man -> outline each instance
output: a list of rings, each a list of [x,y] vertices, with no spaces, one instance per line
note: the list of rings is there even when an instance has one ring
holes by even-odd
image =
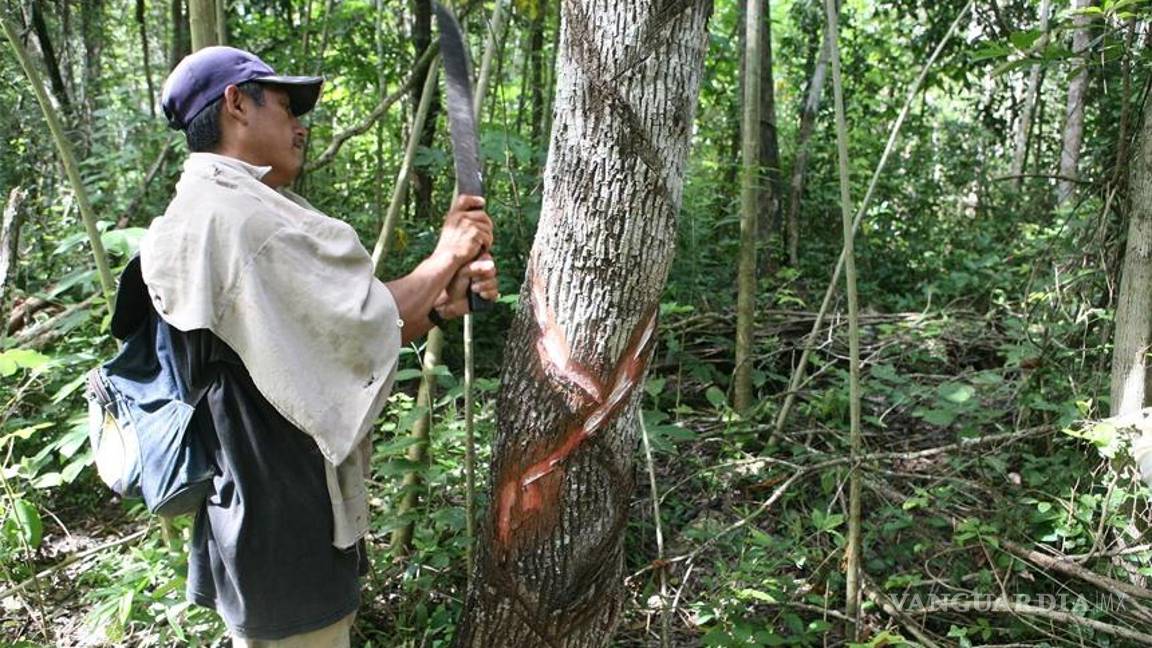
[[[210,416],[216,435],[207,440],[219,469],[212,494],[196,516],[189,556],[188,597],[195,603],[216,609],[230,628],[236,646],[346,646],[359,598],[359,577],[366,568],[363,545],[368,519],[364,480],[371,449],[370,429],[388,397],[401,344],[424,334],[434,323],[466,313],[469,289],[490,300],[497,296],[495,265],[489,255],[494,233],[480,197],[461,196],[447,216],[435,251],[408,275],[385,284],[375,279],[370,259],[350,225],[325,216],[287,188],[301,171],[306,130],[298,119],[313,107],[320,93],[321,78],[279,76],[255,55],[228,47],[208,47],[185,58],[166,80],[162,103],[170,125],[185,132],[191,153],[166,214],[154,221],[141,245],[141,269],[155,308],[180,335],[172,347],[196,386],[208,388],[196,415]]]

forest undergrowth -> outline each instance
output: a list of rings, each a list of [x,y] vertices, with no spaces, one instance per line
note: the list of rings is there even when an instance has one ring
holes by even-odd
[[[871,305],[862,316],[864,419],[864,621],[871,645],[1137,645],[1148,640],[1150,546],[1140,542],[1148,496],[1113,459],[1125,439],[1113,426],[1097,423],[1106,382],[1108,273],[1097,271],[1112,243],[1085,244],[1096,232],[1087,226],[1074,233],[1057,228],[1029,239],[1011,267],[973,264],[944,273],[921,290],[922,309],[911,294]],[[726,391],[734,318],[728,313],[665,302],[659,345],[641,404],[652,463],[641,444],[627,548],[625,616],[617,646],[672,645],[827,645],[841,638],[846,507],[846,327],[835,313],[816,333],[813,365],[779,434],[775,424],[790,372],[812,329],[819,284],[793,281],[765,298],[772,303],[758,313],[756,373],[764,399],[744,418],[732,411]],[[5,544],[7,579],[3,633],[8,644],[52,635],[55,645],[209,645],[225,641],[224,628],[212,614],[184,602],[182,540],[190,532],[187,518],[166,530],[137,504],[112,502],[84,463],[83,436],[68,433],[9,471],[33,486],[24,494],[44,512],[36,537]],[[461,387],[450,368],[442,368],[430,465],[418,467],[406,459],[407,430],[420,413],[412,398],[419,371],[404,368],[375,449],[372,560],[357,632],[365,646],[449,645],[465,588]],[[69,371],[94,357],[75,331],[44,346],[41,367],[32,355],[4,356],[24,382],[8,409],[10,417],[56,405],[65,425],[82,430]],[[408,520],[395,514],[403,473],[421,469],[430,494],[421,509],[408,515],[417,522],[411,559],[398,561],[386,550],[388,532]],[[496,380],[481,379],[481,466],[486,461]],[[82,331],[98,322],[99,311],[84,303],[72,316]],[[28,429],[5,438],[7,457],[36,433]],[[654,521],[652,483],[660,519],[660,541]],[[10,524],[4,537],[21,540]]]

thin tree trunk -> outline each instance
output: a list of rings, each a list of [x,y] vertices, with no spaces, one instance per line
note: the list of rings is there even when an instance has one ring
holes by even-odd
[[[757,233],[761,213],[760,168],[762,148],[761,133],[761,39],[766,32],[761,26],[764,21],[763,0],[745,0],[745,10],[743,87],[742,152],[740,242],[737,282],[737,310],[733,404],[737,412],[747,413],[753,403],[752,364],[754,341],[753,330],[757,284],[756,280],[757,266],[756,262],[758,238]]]
[[[154,86],[151,69],[149,48],[146,24],[146,5],[145,0],[136,0],[135,7],[135,14],[139,32],[144,71],[148,96],[148,106],[151,117],[155,117],[155,106],[157,99]]]
[[[1119,131],[1117,136],[1116,153],[1113,166],[1114,171],[1111,183],[1114,187],[1122,182],[1127,165],[1131,135],[1130,128],[1133,101],[1132,92],[1132,65],[1133,45],[1136,35],[1137,23],[1134,18],[1129,20],[1126,26],[1124,53],[1122,59],[1122,66],[1121,113],[1119,121]]]
[[[1083,137],[1085,101],[1089,77],[1087,52],[1089,48],[1091,35],[1088,26],[1089,18],[1078,14],[1073,21],[1076,28],[1073,33],[1073,65],[1078,68],[1076,75],[1070,82],[1068,92],[1057,188],[1057,205],[1063,205],[1071,196],[1075,187],[1075,181],[1079,176],[1079,161]],[[1073,8],[1080,9],[1093,6],[1094,0],[1073,0]]]
[[[227,26],[227,0],[215,0],[215,15],[216,41],[217,45],[228,45]]]
[[[1146,102],[1139,142],[1131,163],[1130,174],[1131,209],[1129,217],[1127,240],[1115,319],[1114,350],[1112,359],[1110,400],[1112,416],[1136,415],[1146,404],[1145,377],[1148,372],[1147,354],[1152,343],[1152,267],[1152,102]]]
[[[771,1],[764,0],[763,15],[761,20],[760,51],[760,89],[759,130],[760,134],[759,159],[760,173],[758,238],[762,244],[774,240],[781,240],[780,205],[782,193],[777,121],[775,101],[771,17]],[[766,253],[760,257],[761,270],[766,272],[779,257],[779,252],[765,247]]]
[[[56,54],[43,14],[40,0],[33,0],[30,5],[30,22],[37,39],[52,90],[53,94],[65,115],[69,115],[72,111],[72,104],[63,79]]]
[[[96,215],[89,200],[70,141],[66,137],[58,115],[49,99],[38,72],[20,42],[16,27],[0,12],[0,22],[11,47],[26,75],[43,113],[80,210],[86,233],[88,237],[104,297],[110,314],[114,308],[115,286],[99,231],[96,225]]]
[[[1033,119],[1039,99],[1044,75],[1043,65],[1037,63],[1032,66],[1024,100],[1024,104],[1018,125],[1014,154],[1010,173],[1013,177],[1012,182],[1013,188],[1019,192],[1022,185],[1023,176],[1028,154],[1030,138],[1033,124]],[[1042,48],[1047,40],[1051,0],[1041,0],[1039,15],[1040,29],[1044,35],[1037,41],[1037,49]]]
[[[811,151],[811,141],[819,111],[827,75],[831,43],[831,35],[826,29],[821,48],[815,63],[809,83],[805,101],[802,108],[795,152],[790,175],[788,208],[787,212],[788,250],[789,264],[794,267],[798,265],[799,225],[799,217],[806,175],[806,171]]]
[[[862,452],[861,413],[859,312],[854,247],[855,230],[850,189],[848,139],[844,105],[840,55],[838,43],[838,11],[834,0],[825,0],[827,30],[831,35],[831,61],[836,119],[839,177],[843,238],[843,251],[846,291],[848,304],[849,340],[850,454],[852,461],[849,490],[848,537],[845,549],[845,614],[850,620],[844,636],[853,641],[860,641],[859,612],[861,600],[861,478],[857,458]]]
[[[550,141],[553,116],[554,89],[557,75],[554,66],[545,66],[545,72],[547,76],[546,85],[546,90],[544,94],[543,123],[540,131],[544,142]],[[555,10],[555,23],[549,26],[552,32],[551,49],[553,56],[558,50],[560,31],[559,26],[560,0],[543,0],[553,6]],[[542,157],[543,164],[547,165],[547,149]]]
[[[170,0],[170,7],[171,36],[168,65],[169,70],[173,69],[181,60],[191,52],[191,47],[189,17],[185,9],[185,0]]]
[[[4,207],[2,219],[0,223],[0,297],[0,304],[6,305],[7,295],[11,292],[9,281],[14,272],[16,265],[20,229],[23,219],[22,207],[27,194],[20,186],[13,188]]]
[[[655,316],[672,257],[686,159],[706,47],[706,23],[712,7],[708,0],[664,4],[653,1],[573,0],[562,5],[561,41],[557,57],[557,101],[549,164],[545,172],[542,214],[521,296],[522,309],[515,316],[507,343],[491,475],[492,503],[480,530],[476,572],[456,639],[459,646],[525,646],[604,646],[610,641],[622,608],[623,533],[631,500],[638,397],[655,333]]]
[[[414,217],[417,222],[429,222],[437,217],[433,203],[434,177],[421,167],[415,167],[412,178],[410,191],[414,205]],[[424,52],[432,41],[432,11],[431,0],[416,0],[412,37],[414,52],[418,56]],[[437,95],[433,100],[428,117],[421,133],[420,146],[431,147],[435,136],[437,119],[440,109],[440,99]],[[422,87],[430,68],[431,63],[417,67],[416,76],[419,84],[412,96],[412,108],[413,114],[417,111],[422,97]]]
[[[218,32],[216,26],[216,5],[215,0],[188,0],[188,11],[192,51],[197,51],[207,46],[217,45]]]
[[[104,24],[105,4],[104,0],[90,0],[81,4],[82,39],[85,53],[83,70],[82,99],[82,114],[83,136],[80,158],[86,157],[91,148],[95,116],[98,106],[99,89],[102,78],[102,58],[105,36],[103,28]]]
[[[543,112],[545,107],[544,92],[544,62],[543,58],[544,30],[548,4],[547,0],[536,0],[536,10],[531,23],[529,43],[528,47],[529,85],[531,89],[530,140],[533,149],[539,149],[542,143]]]

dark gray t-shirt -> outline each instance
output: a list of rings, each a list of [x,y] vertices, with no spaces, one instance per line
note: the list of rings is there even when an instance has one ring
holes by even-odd
[[[193,382],[211,384],[195,415],[210,417],[216,435],[204,434],[220,472],[214,480],[215,492],[206,499],[195,520],[189,557],[187,592],[191,602],[217,610],[235,636],[253,639],[278,639],[322,628],[357,610],[360,600],[359,576],[368,570],[362,542],[348,551],[334,548],[332,513],[322,456],[313,440],[282,417],[259,392],[238,356],[211,332],[198,330],[185,333],[174,331],[176,352],[185,355]]]

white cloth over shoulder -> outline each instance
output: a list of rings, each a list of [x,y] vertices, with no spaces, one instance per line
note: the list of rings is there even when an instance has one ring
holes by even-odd
[[[193,152],[187,160],[173,200],[163,216],[154,220],[140,247],[143,276],[158,311],[167,322],[181,330],[208,329],[230,346],[239,356],[260,392],[282,416],[313,438],[327,461],[327,481],[333,504],[336,546],[344,548],[354,544],[367,531],[368,513],[364,481],[370,455],[369,431],[390,393],[400,350],[402,322],[390,290],[374,276],[372,261],[350,225],[322,214],[291,191],[273,189],[259,181],[270,169],[220,155]]]

